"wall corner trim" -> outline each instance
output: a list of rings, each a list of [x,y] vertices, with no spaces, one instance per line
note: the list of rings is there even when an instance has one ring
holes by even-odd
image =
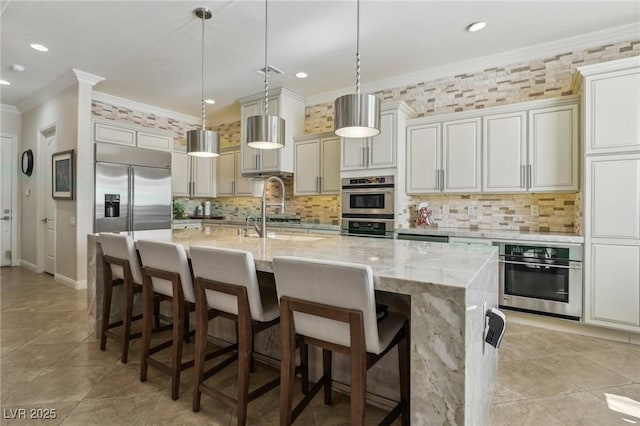
[[[73,68],[72,70],[76,77],[79,83],[87,83],[93,86],[98,83],[106,79],[103,77],[92,74]]]

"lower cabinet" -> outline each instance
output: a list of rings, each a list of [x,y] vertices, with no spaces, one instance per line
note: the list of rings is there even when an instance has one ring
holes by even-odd
[[[216,167],[217,159],[208,157],[193,157],[185,153],[177,152],[172,152],[172,195],[176,196],[209,198],[217,196],[216,175]]]
[[[585,266],[585,322],[592,324],[624,330],[640,332],[640,154],[592,156],[587,157],[585,171]]]

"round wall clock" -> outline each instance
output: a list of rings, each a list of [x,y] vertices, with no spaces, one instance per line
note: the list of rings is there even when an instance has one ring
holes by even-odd
[[[30,176],[32,175],[34,163],[33,153],[31,149],[24,151],[22,155],[22,171],[25,175]]]

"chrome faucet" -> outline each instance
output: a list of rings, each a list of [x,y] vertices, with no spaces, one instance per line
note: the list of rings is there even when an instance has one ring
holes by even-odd
[[[285,186],[283,180],[276,176],[270,176],[265,180],[263,189],[261,211],[261,223],[259,228],[256,223],[255,229],[258,233],[259,237],[266,238],[267,234],[266,229],[266,208],[270,206],[280,206],[280,214],[284,214],[285,206],[284,202],[285,200]],[[276,181],[280,183],[282,189],[281,202],[277,203],[266,203],[266,195],[268,183],[272,181]]]
[[[245,224],[244,235],[245,237],[249,235],[248,234],[249,223],[252,219],[254,222],[254,227],[257,233],[259,230],[257,223],[257,219],[255,216],[251,215],[247,215],[245,219]]]

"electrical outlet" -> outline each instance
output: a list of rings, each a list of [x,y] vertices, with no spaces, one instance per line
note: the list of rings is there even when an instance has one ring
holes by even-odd
[[[75,216],[71,216],[70,218],[69,216],[69,225],[71,226],[75,226],[76,224],[76,220]]]
[[[477,215],[477,207],[474,205],[472,205],[468,207],[468,213],[473,216]]]
[[[530,215],[533,216],[539,216],[539,206],[537,205],[531,205],[530,208]]]
[[[449,206],[448,204],[444,204],[442,208],[443,212],[444,215],[448,215],[449,213]]]

